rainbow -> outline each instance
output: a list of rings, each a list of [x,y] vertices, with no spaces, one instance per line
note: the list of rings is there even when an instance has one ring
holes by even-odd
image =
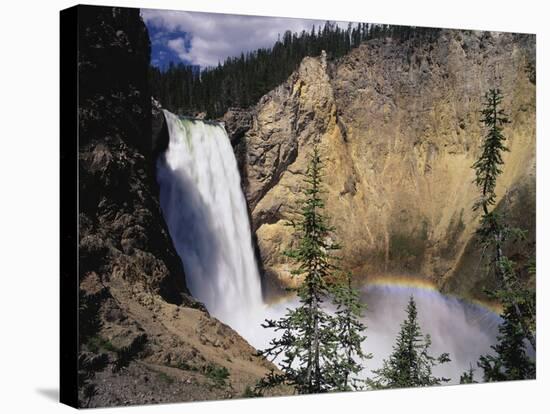
[[[427,279],[412,276],[396,275],[381,275],[377,276],[369,276],[363,284],[367,288],[371,286],[376,287],[389,287],[412,288],[426,291],[430,291],[438,294],[457,299],[457,300],[470,303],[498,315],[502,314],[502,305],[495,301],[485,301],[449,294],[445,294],[440,291],[435,283]]]

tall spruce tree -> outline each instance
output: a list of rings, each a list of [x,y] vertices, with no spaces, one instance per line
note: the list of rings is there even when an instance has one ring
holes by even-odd
[[[478,365],[484,371],[483,378],[485,382],[528,379],[534,379],[536,374],[535,362],[527,355],[525,345],[525,336],[518,318],[518,314],[513,306],[507,304],[504,309],[502,316],[503,322],[499,327],[499,333],[497,337],[497,344],[491,347],[495,353],[481,356]],[[527,292],[515,292],[516,295],[525,295]]]
[[[364,353],[361,346],[366,337],[362,333],[367,329],[361,319],[367,306],[360,299],[360,292],[352,286],[352,280],[351,273],[347,272],[342,280],[336,281],[332,288],[333,302],[336,307],[333,330],[338,333],[338,359],[331,374],[333,377],[333,382],[338,390],[345,391],[359,389],[363,387],[364,381],[358,379],[357,376],[363,369],[362,361],[366,359],[371,359],[373,355]]]
[[[439,364],[450,362],[449,353],[444,353],[436,357],[430,356],[429,351],[431,340],[429,335],[423,336],[417,319],[417,308],[413,297],[411,295],[407,307],[407,317],[401,325],[401,328],[389,359],[383,361],[383,368],[373,371],[375,377],[367,382],[375,389],[391,388],[414,387],[437,385],[449,381],[449,378],[435,377],[432,373],[432,368]]]
[[[527,379],[535,379],[536,369],[534,362],[527,353],[526,346],[525,327],[534,330],[534,320],[525,322],[524,316],[528,314],[534,314],[533,310],[535,299],[534,291],[524,286],[517,277],[514,270],[514,263],[504,255],[501,261],[502,269],[506,272],[508,283],[506,288],[498,289],[492,296],[503,304],[503,311],[501,315],[503,321],[499,328],[496,345],[491,346],[495,354],[481,356],[478,362],[478,366],[483,369],[483,377],[485,382]],[[529,270],[534,272],[532,263]],[[527,324],[532,322],[532,326]]]
[[[341,358],[343,346],[339,336],[345,317],[346,307],[351,306],[347,320],[350,324],[345,347],[352,354],[361,356],[360,343],[363,339],[359,331],[363,328],[356,320],[358,309],[355,295],[351,290],[351,285],[347,292],[339,291],[337,302],[339,306],[340,316],[330,314],[323,305],[330,300],[333,292],[331,279],[337,270],[332,253],[340,247],[330,239],[333,231],[322,212],[324,205],[322,198],[322,163],[318,148],[314,146],[313,152],[306,174],[304,196],[297,220],[291,222],[298,239],[296,248],[287,252],[287,256],[296,262],[297,268],[293,272],[293,276],[303,276],[303,281],[296,291],[300,302],[297,308],[288,310],[285,316],[278,320],[267,320],[262,326],[282,333],[271,341],[269,347],[259,352],[271,360],[279,359],[280,372],[271,372],[257,384],[256,390],[261,393],[268,388],[283,384],[293,386],[299,394],[317,393],[338,390],[348,387],[350,375],[358,371],[358,367]]]
[[[477,233],[483,251],[489,252],[489,270],[495,274],[499,284],[499,288],[495,295],[503,304],[505,311],[502,317],[515,313],[514,322],[517,328],[530,343],[532,347],[536,350],[536,342],[529,321],[534,319],[534,307],[528,303],[528,296],[520,295],[515,290],[520,288],[514,268],[514,263],[504,255],[503,248],[505,241],[512,237],[523,237],[523,233],[518,229],[512,228],[506,224],[501,215],[495,210],[496,196],[495,190],[498,176],[502,173],[503,158],[502,153],[510,150],[505,145],[506,138],[503,134],[503,126],[509,122],[508,116],[501,107],[503,96],[499,89],[490,89],[485,96],[481,121],[487,129],[487,133],[483,142],[481,155],[472,167],[475,171],[476,177],[474,181],[480,190],[480,198],[474,203],[473,210],[482,212],[480,226]]]

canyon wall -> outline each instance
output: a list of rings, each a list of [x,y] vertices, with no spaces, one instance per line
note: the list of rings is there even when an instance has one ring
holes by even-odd
[[[233,110],[225,116],[228,131],[236,131],[233,142],[242,173],[242,184],[249,206],[251,219],[263,268],[266,291],[272,295],[297,282],[290,274],[293,266],[282,253],[295,242],[291,230],[285,223],[297,205],[309,154],[314,142],[319,142],[325,164],[326,212],[343,247],[340,253],[345,268],[353,271],[356,278],[403,275],[428,279],[444,291],[483,300],[483,289],[495,282],[485,272],[474,238],[480,215],[472,212],[472,204],[478,195],[471,166],[477,157],[485,132],[480,122],[483,95],[491,87],[499,87],[504,95],[503,107],[512,121],[503,129],[510,151],[504,155],[504,169],[497,186],[498,206],[512,222],[527,230],[527,241],[508,244],[508,253],[518,260],[525,261],[535,248],[535,82],[533,70],[535,58],[535,36],[485,32],[444,30],[432,41],[377,39],[367,41],[338,61],[328,62],[325,56],[305,59],[287,81],[263,97],[247,116]]]
[[[78,6],[79,45],[79,130],[77,135],[62,139],[78,139],[79,189],[79,274],[73,276],[79,278],[79,405],[91,407],[228,398],[241,395],[247,386],[253,386],[273,365],[255,355],[256,350],[234,331],[214,318],[187,291],[183,266],[170,237],[160,208],[154,166],[158,148],[151,148],[151,100],[147,76],[150,48],[148,33],[137,9],[88,6]]]

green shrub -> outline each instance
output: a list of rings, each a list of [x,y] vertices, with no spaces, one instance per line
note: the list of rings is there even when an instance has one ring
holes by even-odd
[[[175,366],[175,367],[181,370],[192,371],[196,371],[196,368],[193,366],[184,361],[180,362]]]
[[[117,352],[117,349],[110,341],[99,336],[94,336],[89,338],[87,342],[87,346],[90,352],[97,353],[101,350],[105,350],[113,352]]]
[[[253,398],[261,396],[255,390],[249,386],[246,386],[246,387],[242,395],[243,398]]]
[[[229,377],[229,372],[226,367],[218,366],[214,364],[210,364],[205,368],[205,372],[206,376],[217,384],[217,385],[222,386],[226,384],[226,381]]]
[[[116,350],[117,357],[115,363],[113,367],[113,372],[118,372],[123,368],[128,366],[131,361],[135,358],[144,350],[147,339],[147,334],[141,334],[135,338],[129,345]]]
[[[167,384],[171,384],[174,382],[174,378],[163,372],[159,372],[158,374],[158,378],[163,382]]]

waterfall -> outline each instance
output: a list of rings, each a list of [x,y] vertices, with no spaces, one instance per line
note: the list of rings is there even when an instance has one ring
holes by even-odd
[[[254,257],[246,204],[240,185],[240,177],[233,151],[223,125],[179,118],[165,110],[169,138],[168,149],[157,159],[157,179],[160,189],[160,203],[172,240],[184,266],[187,285],[193,296],[205,304],[211,314],[232,327],[254,347],[264,349],[272,338],[280,334],[260,326],[265,319],[277,319],[299,304],[294,296],[268,306],[263,303],[259,274]],[[424,333],[430,333],[433,341],[432,353],[450,352],[452,362],[434,368],[434,374],[451,377],[456,384],[460,376],[479,356],[491,351],[490,346],[495,342],[499,321],[498,316],[489,310],[442,294],[426,283],[415,286],[412,279],[390,277],[382,285],[362,286],[362,300],[370,306],[362,321],[368,326],[367,339],[363,344],[365,353],[373,352],[374,356],[360,376],[365,377],[372,374],[373,369],[381,368],[383,359],[388,357],[405,314],[405,308],[409,296],[414,295],[419,311],[419,320]]]
[[[187,286],[194,297],[203,302],[211,314],[236,329],[246,329],[252,319],[263,306],[259,273],[255,261],[246,204],[240,185],[240,177],[236,161],[227,133],[221,124],[209,123],[197,120],[181,119],[168,111],[164,111],[169,135],[168,149],[157,159],[157,179],[160,189],[160,204],[171,236],[185,269]]]

